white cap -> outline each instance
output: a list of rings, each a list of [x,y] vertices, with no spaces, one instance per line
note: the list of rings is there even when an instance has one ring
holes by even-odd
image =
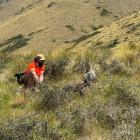
[[[45,60],[45,56],[42,54],[38,54],[37,57],[40,57],[40,60]]]

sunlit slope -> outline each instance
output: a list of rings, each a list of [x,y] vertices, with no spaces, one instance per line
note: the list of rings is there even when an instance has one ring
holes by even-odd
[[[139,1],[135,0],[135,2],[119,1],[120,2],[106,1],[91,1],[79,0],[81,1],[69,0],[66,1],[62,0],[56,0],[52,2],[51,0],[43,1],[24,1],[22,2],[17,0],[15,1],[11,1],[13,7],[16,6],[17,8],[23,6],[20,10],[18,10],[17,14],[8,18],[0,23],[0,31],[1,29],[0,38],[0,42],[3,42],[8,39],[19,34],[22,34],[27,36],[31,35],[32,39],[29,46],[35,48],[35,47],[48,48],[66,43],[70,41],[83,35],[89,34],[105,25],[107,25],[118,19],[131,13],[139,9]],[[11,6],[10,6],[9,10],[6,9],[6,11],[12,13],[10,10]],[[112,7],[118,7],[113,11]],[[129,8],[131,4],[131,9]],[[117,5],[120,4],[121,6]]]
[[[47,22],[46,19],[39,17],[46,14],[40,10],[41,7],[40,6],[27,12],[20,16],[8,21],[5,25],[1,25],[1,29],[3,33],[3,38],[0,45],[0,57],[1,61],[0,66],[0,128],[0,138],[5,139],[55,139],[94,140],[120,140],[123,138],[127,140],[140,140],[140,118],[139,120],[140,112],[139,110],[140,106],[140,57],[140,12],[138,12],[115,22],[109,26],[94,30],[87,34],[83,34],[69,39],[64,42],[58,42],[53,39],[54,44],[49,43],[47,34],[48,34],[46,26]],[[46,71],[48,73],[38,93],[27,91],[26,97],[21,87],[17,83],[14,74],[23,71],[27,65],[39,52],[43,53],[46,57]],[[91,83],[91,85],[82,89],[81,85],[83,76],[89,67],[89,65],[93,65],[97,75],[97,80]],[[28,14],[34,13],[37,9],[40,14],[28,19],[34,26],[25,26],[26,30],[17,23],[20,22],[24,28],[24,23],[29,24],[26,20]],[[70,31],[74,32],[73,26],[66,26]],[[16,26],[17,30],[13,32],[12,25]],[[50,7],[56,8],[53,2]],[[9,26],[8,30],[2,30]],[[9,35],[8,39],[5,38]],[[61,30],[61,36],[63,31]],[[55,25],[59,23],[54,23]]]
[[[34,7],[39,4],[42,0],[1,0],[0,3],[0,22],[7,20],[26,11]]]

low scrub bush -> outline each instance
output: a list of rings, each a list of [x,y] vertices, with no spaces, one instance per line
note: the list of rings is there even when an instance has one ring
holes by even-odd
[[[7,139],[16,140],[22,140],[39,139],[46,139],[59,140],[61,138],[61,134],[57,128],[52,128],[47,121],[48,120],[38,119],[33,113],[33,117],[29,116],[25,118],[26,117],[21,117],[16,119],[8,120],[7,121],[3,123],[2,121],[0,124],[0,136],[1,140],[9,140]]]
[[[46,64],[46,69],[45,74],[48,74],[49,78],[56,79],[57,79],[57,78],[62,76],[62,74],[64,74],[67,64],[68,66],[69,60],[69,51],[68,53],[65,49],[59,48],[54,51],[50,52],[47,56],[46,61],[47,59]]]
[[[99,31],[93,31],[95,32],[85,35],[84,35],[74,40],[72,40],[71,44],[72,42],[74,47],[75,46],[82,42],[83,41],[91,37],[95,36],[100,33],[102,32]]]
[[[94,29],[94,31],[99,29],[103,27],[102,23],[101,25],[96,26],[92,25],[90,26],[93,31]]]
[[[108,10],[104,8],[102,8],[101,12],[100,10],[100,15],[103,16],[107,16],[111,13],[109,12],[108,11]]]
[[[56,78],[61,76],[65,71],[65,68],[68,63],[68,60],[66,59],[61,59],[63,60],[58,60],[54,62],[55,61],[51,61],[47,62],[47,65],[45,73],[49,75],[49,78],[55,78],[56,80]]]
[[[38,107],[43,110],[53,110],[57,108],[59,108],[66,104],[67,103],[71,102],[77,95],[74,93],[70,91],[67,91],[63,89],[62,90],[60,85],[60,87],[54,87],[50,88],[45,86],[41,88],[43,89],[42,90],[43,96],[41,100],[41,102],[40,102]]]
[[[112,63],[108,65],[106,63],[107,68],[110,73],[117,74],[126,74],[128,69],[127,68],[125,64],[121,62],[119,62],[115,60],[113,61],[112,62]]]
[[[73,25],[66,25],[65,27],[69,29],[70,31],[74,32],[75,31],[75,27],[74,29]]]

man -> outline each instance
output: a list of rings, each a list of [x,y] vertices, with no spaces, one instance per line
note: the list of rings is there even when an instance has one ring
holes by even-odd
[[[25,88],[32,88],[36,87],[36,86],[41,84],[43,81],[43,77],[45,69],[45,65],[44,64],[45,58],[43,54],[38,54],[32,63],[29,64],[27,68],[24,72],[24,73],[14,75],[18,78],[17,79],[18,83],[22,85],[23,83],[24,87]]]

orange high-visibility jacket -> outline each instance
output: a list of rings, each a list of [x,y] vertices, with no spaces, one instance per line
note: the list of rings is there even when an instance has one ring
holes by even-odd
[[[34,61],[31,63],[30,63],[25,71],[26,74],[30,73],[32,69],[35,69],[36,74],[39,78],[41,74],[44,73],[45,69],[45,65],[44,64],[41,68],[37,66],[36,65]]]

